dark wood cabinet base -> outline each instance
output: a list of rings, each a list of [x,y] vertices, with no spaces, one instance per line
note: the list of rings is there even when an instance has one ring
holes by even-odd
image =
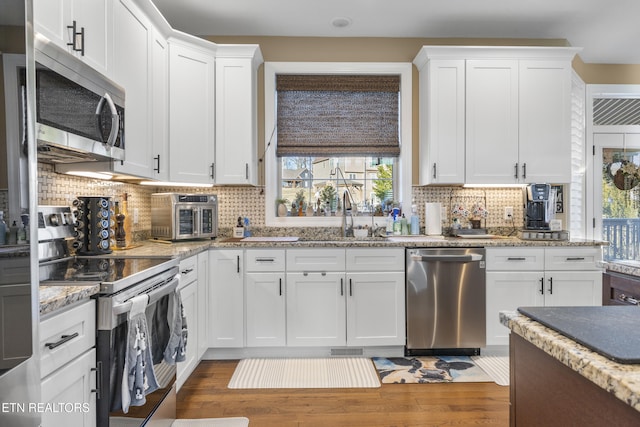
[[[518,335],[510,333],[510,372],[511,378],[510,399],[511,403],[510,422],[511,427],[594,426],[640,426],[640,413],[633,408],[558,361]]]

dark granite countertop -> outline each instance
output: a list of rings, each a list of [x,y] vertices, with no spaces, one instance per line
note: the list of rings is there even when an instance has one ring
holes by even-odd
[[[619,399],[640,412],[640,364],[623,364],[613,361],[566,336],[517,311],[502,311],[500,315],[500,321],[514,333],[520,336],[563,364],[599,387],[611,393]],[[637,329],[637,323],[631,327]],[[639,310],[636,306],[632,308]]]

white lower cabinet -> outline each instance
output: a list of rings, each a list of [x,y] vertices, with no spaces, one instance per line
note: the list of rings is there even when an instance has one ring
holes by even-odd
[[[250,249],[245,252],[246,262],[245,284],[246,290],[246,347],[281,347],[286,345],[286,337],[285,250],[271,249]]]
[[[42,381],[41,386],[41,402],[46,406],[54,409],[42,412],[42,427],[72,426],[76,427],[88,427],[96,425],[96,410],[95,377],[96,353],[95,349],[91,349],[62,368],[57,370]]]
[[[346,342],[346,316],[344,272],[287,272],[287,346],[344,346]]]
[[[405,313],[404,250],[400,248],[391,249],[363,248],[343,251],[338,249],[304,249],[287,251],[287,283],[287,344],[291,346],[382,346],[405,345]],[[325,262],[313,265],[312,260],[324,260]]]
[[[355,272],[347,274],[347,346],[372,346],[405,345],[405,287],[404,272]]]
[[[243,250],[225,249],[211,249],[209,253],[209,266],[211,274],[209,293],[209,317],[207,321],[208,329],[209,346],[213,348],[241,348],[245,346],[244,333],[244,262],[244,255]]]
[[[42,412],[42,427],[70,426],[89,427],[96,425],[96,378],[95,325],[95,300],[88,300],[47,317],[40,321],[40,340],[41,402],[56,410]]]
[[[179,290],[182,303],[183,314],[187,324],[187,339],[185,360],[177,363],[176,382],[176,389],[179,390],[186,380],[196,367],[199,361],[198,352],[198,339],[200,326],[198,322],[198,269],[197,256],[192,256],[181,261],[179,266],[181,277],[180,279]]]
[[[596,306],[602,304],[602,273],[595,264],[601,259],[601,249],[597,247],[579,248],[487,248],[486,297],[486,315],[487,345],[509,345],[509,330],[499,322],[499,311],[515,311],[518,307],[533,306]]]

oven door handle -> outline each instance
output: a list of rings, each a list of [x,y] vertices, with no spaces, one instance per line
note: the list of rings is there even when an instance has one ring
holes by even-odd
[[[411,260],[418,262],[469,262],[480,261],[483,259],[483,255],[479,254],[471,254],[469,255],[411,255]]]
[[[170,282],[153,289],[147,293],[149,299],[147,305],[150,305],[160,299],[164,296],[169,294],[175,291],[179,284],[180,274],[177,274]],[[129,312],[132,305],[132,301],[128,300],[127,301],[112,305],[112,311],[113,315],[118,315]]]

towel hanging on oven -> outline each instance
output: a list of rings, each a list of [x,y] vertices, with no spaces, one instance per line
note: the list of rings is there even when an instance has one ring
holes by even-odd
[[[159,388],[153,368],[150,338],[145,313],[149,298],[147,294],[143,294],[131,298],[132,305],[128,317],[128,330],[124,371],[122,381],[122,408],[124,413],[128,412],[130,406],[143,406],[146,402],[146,396]]]
[[[186,350],[188,334],[187,323],[181,300],[180,292],[177,288],[169,298],[169,311],[168,309],[171,330],[168,344],[165,350],[164,357],[165,362],[172,365],[178,362],[183,362],[186,358]]]

